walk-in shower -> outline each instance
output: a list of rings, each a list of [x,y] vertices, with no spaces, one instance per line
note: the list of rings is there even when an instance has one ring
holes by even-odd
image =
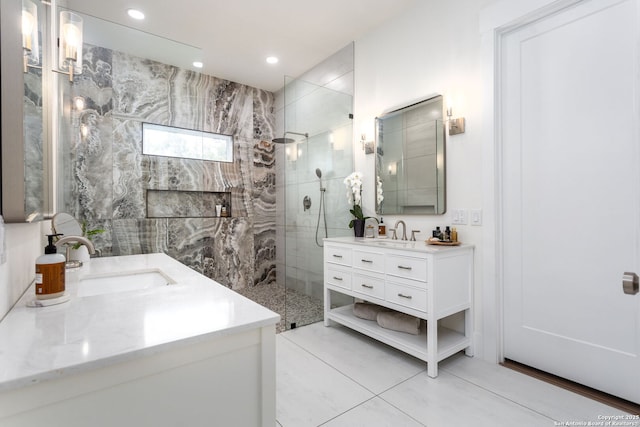
[[[275,153],[275,217],[276,227],[275,246],[276,268],[275,280],[265,285],[248,288],[249,297],[279,313],[282,319],[277,331],[293,328],[322,320],[324,308],[322,238],[353,235],[353,231],[348,228],[350,218],[349,207],[344,197],[344,178],[353,172],[353,45],[352,43],[299,78],[285,77],[283,88],[275,93],[274,130],[271,139]]]

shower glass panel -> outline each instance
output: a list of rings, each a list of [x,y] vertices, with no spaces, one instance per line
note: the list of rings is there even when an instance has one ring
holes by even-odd
[[[282,157],[278,157],[284,167],[282,194],[278,202],[284,202],[284,266],[280,266],[278,274],[279,282],[284,272],[285,294],[284,327],[288,329],[319,321],[323,318],[323,239],[327,234],[332,237],[352,234],[348,226],[350,216],[345,197],[344,178],[353,171],[353,136],[351,115],[353,103],[352,93],[341,92],[300,79],[285,77],[283,118],[287,144],[278,144]]]

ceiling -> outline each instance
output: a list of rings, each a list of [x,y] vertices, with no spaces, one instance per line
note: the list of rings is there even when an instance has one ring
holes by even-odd
[[[107,0],[66,0],[67,5],[70,9],[200,48],[204,67],[199,71],[210,75],[275,92],[283,86],[284,76],[297,77],[340,49],[405,10],[418,0]],[[145,12],[146,18],[142,21],[135,21],[126,14],[128,8],[135,8]],[[279,62],[274,65],[267,64],[265,58],[272,55],[279,57]]]

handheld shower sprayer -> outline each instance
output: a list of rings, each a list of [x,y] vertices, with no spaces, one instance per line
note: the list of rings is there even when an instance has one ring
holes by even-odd
[[[326,190],[322,185],[322,172],[320,168],[316,168],[316,174],[319,179],[320,183],[320,190],[324,192]]]
[[[328,237],[327,223],[326,220],[325,202],[324,198],[326,189],[322,185],[322,172],[320,168],[316,168],[315,172],[320,182],[320,204],[318,214],[318,219],[316,229],[316,244],[320,247],[324,246],[318,241],[318,235],[321,215],[323,216],[324,222],[325,233],[325,237]]]

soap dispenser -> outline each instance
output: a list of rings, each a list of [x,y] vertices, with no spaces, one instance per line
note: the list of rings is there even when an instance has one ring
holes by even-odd
[[[380,221],[380,222],[378,226],[378,236],[381,237],[386,237],[386,226],[383,221],[383,219],[381,216]]]
[[[36,259],[36,274],[35,285],[36,299],[49,299],[58,297],[63,295],[65,290],[65,256],[57,253],[57,248],[53,242],[53,238],[63,234],[53,234],[48,236],[48,244],[45,248],[45,254]]]

